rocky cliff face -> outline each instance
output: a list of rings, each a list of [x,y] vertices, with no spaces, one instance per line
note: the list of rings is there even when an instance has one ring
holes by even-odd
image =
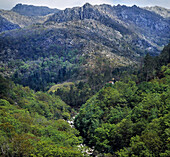
[[[125,36],[126,34],[129,39],[132,39],[133,37],[133,41],[131,45],[135,44],[138,48],[148,49],[152,52],[153,51],[157,52],[160,51],[161,47],[166,44],[169,39],[170,35],[169,36],[170,28],[170,22],[166,19],[152,12],[140,8],[136,6],[130,7],[118,5],[118,6],[101,5],[97,6],[93,6],[87,3],[83,7],[79,7],[68,9],[66,9],[55,14],[48,19],[47,22],[54,21],[52,22],[60,23],[72,21],[77,21],[92,20],[97,22],[115,31],[118,31],[123,38],[125,40],[126,40]]]
[[[27,5],[21,4],[17,4],[16,6],[12,8],[12,11],[16,12],[22,15],[29,16],[45,16],[49,14],[55,13],[59,11],[58,9],[51,9],[47,7],[39,6]]]

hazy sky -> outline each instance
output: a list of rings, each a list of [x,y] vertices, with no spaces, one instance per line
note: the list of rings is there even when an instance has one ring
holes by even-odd
[[[47,6],[51,8],[55,8],[62,9],[69,7],[77,6],[81,6],[87,2],[88,2],[91,4],[102,4],[104,3],[114,5],[120,4],[129,5],[134,5],[134,4],[138,6],[154,6],[156,5],[168,8],[170,8],[170,0],[0,0],[0,9],[4,9],[9,10],[13,7],[18,3],[27,4],[29,4],[41,6]]]

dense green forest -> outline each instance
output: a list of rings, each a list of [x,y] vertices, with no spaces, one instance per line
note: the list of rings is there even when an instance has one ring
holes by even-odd
[[[84,102],[88,99],[95,89],[91,87],[86,83],[81,82],[73,83],[66,83],[61,85],[57,85],[50,89],[48,93],[40,91],[35,92],[28,87],[24,87],[4,78],[0,75],[0,156],[78,156],[88,156],[88,154],[79,147],[82,142],[93,149],[93,156],[120,156],[124,157],[133,156],[151,156],[156,157],[160,156],[165,157],[170,155],[169,135],[170,131],[169,113],[170,107],[170,43],[159,56],[153,57],[147,54],[144,60],[144,65],[137,71],[132,72],[132,70],[121,72],[119,79],[114,85],[108,83],[96,94],[89,99],[80,109],[78,114],[75,119],[75,128],[72,128],[67,121],[76,114],[75,110],[65,103],[58,95],[62,96],[68,104],[80,104]],[[98,80],[96,76],[96,81]]]
[[[0,49],[5,49],[9,46],[10,52],[9,54],[5,54],[2,60],[6,63],[0,68],[1,73],[12,73],[12,80],[16,83],[23,84],[21,85],[28,86],[37,91],[41,90],[45,91],[53,84],[65,81],[71,77],[74,78],[74,74],[78,74],[78,68],[83,61],[83,57],[79,57],[78,52],[76,48],[69,48],[64,45],[58,45],[58,43],[47,43],[46,38],[53,36],[59,32],[52,30],[47,30],[41,26],[35,26],[32,28],[33,32],[30,32],[30,30],[22,30],[17,33],[18,36],[15,35],[7,37],[9,34],[3,38],[1,33],[0,45]],[[54,42],[58,38],[60,38],[59,34],[57,37],[53,37]],[[45,43],[42,46],[41,42]],[[16,53],[15,55],[10,53]],[[24,31],[24,36],[22,35]],[[16,50],[14,50],[17,49],[17,53]]]
[[[77,146],[82,143],[82,139],[79,135],[79,133],[76,129],[71,127],[66,121],[76,112],[67,105],[57,96],[41,92],[35,92],[28,87],[24,87],[20,85],[16,85],[12,82],[7,80],[0,76],[0,138],[0,156],[58,156],[75,156],[79,157],[84,155],[80,151]]]
[[[95,95],[86,102],[80,109],[80,111],[75,120],[75,127],[79,130],[82,137],[84,137],[86,144],[94,148],[94,156],[100,153],[106,156],[120,156],[124,157],[133,156],[152,156],[156,157],[160,156],[165,157],[170,155],[169,135],[170,131],[170,112],[170,63],[170,44],[164,48],[164,49],[160,56],[154,57],[147,55],[144,60],[144,66],[140,70],[137,78],[137,75],[126,75],[126,77],[121,79],[113,85],[112,84],[108,84]]]

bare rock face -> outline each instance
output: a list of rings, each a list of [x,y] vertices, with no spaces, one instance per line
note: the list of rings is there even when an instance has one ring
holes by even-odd
[[[21,4],[17,4],[13,9],[12,7],[12,11],[16,12],[22,15],[29,16],[44,16],[50,14],[55,13],[59,11],[58,9],[51,9],[47,7],[40,6],[26,5]]]

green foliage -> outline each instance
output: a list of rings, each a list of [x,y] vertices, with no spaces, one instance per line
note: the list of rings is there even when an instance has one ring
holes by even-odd
[[[103,88],[94,96],[90,99],[80,108],[80,112],[75,119],[75,124],[76,128],[80,131],[80,133],[85,139],[86,144],[93,147],[97,151],[101,153],[106,154],[110,153],[113,155],[125,157],[132,156],[149,156],[147,157],[156,156],[154,157],[163,156],[168,156],[169,150],[169,120],[168,121],[170,106],[170,89],[170,72],[169,74],[170,67],[169,65],[161,67],[163,68],[159,72],[161,77],[153,80],[149,82],[143,82],[137,85],[134,81],[128,80],[116,82],[114,85],[107,86]]]
[[[144,63],[143,68],[141,68],[138,74],[138,77],[140,81],[145,81],[152,80],[152,79],[157,77],[161,77],[161,73],[159,73],[162,66],[167,65],[169,62],[170,64],[170,43],[166,46],[165,46],[163,50],[159,56],[154,56],[156,57],[151,56],[148,54],[146,55],[144,59]]]
[[[69,125],[66,120],[70,118],[71,108],[67,105],[58,97],[47,93],[39,92],[35,92],[29,89],[29,87],[24,87],[20,85],[16,85],[9,81],[7,81],[3,78],[1,78],[2,82],[1,83],[2,88],[1,89],[2,93],[0,101],[0,156],[52,156],[76,156],[78,157],[83,156],[82,152],[78,148],[78,144],[82,143],[82,139],[79,135],[79,132],[74,128]],[[9,83],[10,87],[6,85]],[[9,92],[2,92],[7,91]]]
[[[63,101],[67,103],[69,105],[76,108],[79,107],[86,102],[87,99],[92,95],[94,91],[93,92],[91,88],[90,88],[88,83],[81,81],[76,83],[70,82],[66,82],[62,84],[59,84],[52,86],[48,92],[52,94],[55,93],[55,95],[59,95]]]
[[[79,135],[79,131],[88,146],[94,147],[94,151],[110,156],[114,155],[119,156],[169,156],[170,150],[169,140],[170,126],[169,120],[170,100],[170,64],[168,59],[163,58],[169,54],[169,46],[167,46],[159,57],[153,57],[146,55],[144,62],[144,66],[141,71],[140,75],[129,75],[125,72],[122,73],[122,78],[113,85],[107,85],[91,98],[89,97],[96,92],[112,75],[113,69],[111,63],[96,55],[95,69],[88,69],[85,73],[80,76],[84,75],[88,76],[86,81],[67,82],[53,86],[49,91],[49,93],[45,93],[41,91],[35,92],[28,87],[24,87],[20,85],[16,85],[0,76],[0,156],[83,156],[82,152],[78,149],[78,145],[83,142]],[[78,51],[69,48],[57,47],[54,43],[50,45],[49,57],[41,46],[36,48],[37,39],[31,38],[32,45],[25,50],[22,46],[20,51],[36,51],[38,54],[22,54],[27,61],[17,60],[8,62],[8,68],[15,69],[13,77],[14,81],[32,87],[37,90],[45,90],[47,85],[52,85],[51,83],[62,82],[69,79],[71,75],[81,71],[78,67],[79,63],[84,61],[77,58]],[[89,98],[90,99],[81,107],[79,113],[75,119],[75,123],[76,129],[71,127],[66,121],[70,119],[71,115],[74,111],[67,104],[77,107],[84,103]],[[44,31],[47,36],[52,33]],[[57,55],[52,54],[57,50]],[[18,47],[19,41],[15,41]],[[28,40],[26,36],[23,40]],[[143,80],[148,82],[139,82]],[[57,95],[61,96],[62,100]],[[35,44],[33,40],[36,40]],[[27,59],[32,58],[28,61]]]
[[[87,54],[84,56],[81,46],[76,44],[76,41],[72,46],[71,41],[69,45],[68,44],[67,39],[70,39],[66,36],[70,36],[70,32],[67,32],[65,29],[61,31],[57,29],[47,28],[44,26],[38,27],[36,26],[31,29],[21,30],[17,33],[17,37],[12,36],[9,34],[4,37],[0,36],[1,49],[4,49],[5,47],[9,47],[9,51],[15,53],[15,55],[11,55],[10,58],[3,54],[3,62],[1,65],[2,69],[1,70],[9,76],[11,77],[14,82],[27,86],[37,91],[41,90],[45,91],[49,89],[53,83],[62,83],[68,80],[80,80],[89,79],[87,68],[85,65],[89,59]],[[97,72],[95,69],[91,69],[91,77],[96,71],[99,75],[102,71],[102,76],[103,73],[107,74],[106,70],[110,67],[109,63],[106,58],[107,64],[103,66],[105,68],[100,70],[98,66],[102,67],[100,63],[96,63]],[[93,80],[95,83],[95,87],[98,83],[95,81],[99,79],[101,83],[104,77],[100,78]],[[102,57],[100,56],[93,64],[94,64]],[[60,34],[65,34],[64,36]]]

